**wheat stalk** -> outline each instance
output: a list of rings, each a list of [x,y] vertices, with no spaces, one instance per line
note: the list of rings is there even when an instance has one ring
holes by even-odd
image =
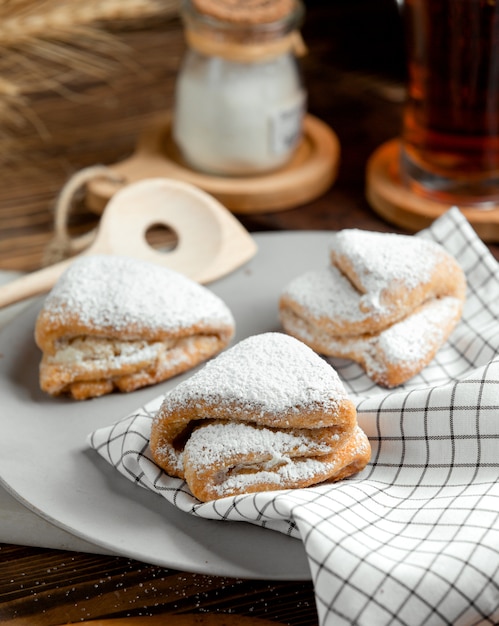
[[[132,22],[156,16],[174,15],[178,8],[178,0],[86,0],[80,3],[73,0],[0,0],[0,136],[5,137],[9,127],[14,128],[28,122],[34,125],[38,132],[43,132],[43,126],[35,119],[29,109],[29,95],[50,89],[77,99],[77,95],[66,86],[82,75],[104,80],[111,75],[118,63],[134,64],[128,50],[110,30],[115,23]]]
[[[16,45],[32,38],[46,38],[83,24],[94,24],[99,21],[127,20],[141,18],[171,11],[176,8],[176,2],[164,0],[88,0],[84,3],[56,0],[2,0],[0,4],[0,47]]]

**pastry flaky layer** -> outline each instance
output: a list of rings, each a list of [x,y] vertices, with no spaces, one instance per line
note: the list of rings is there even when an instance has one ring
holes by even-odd
[[[394,387],[408,380],[421,371],[432,359],[451,334],[461,317],[466,294],[466,282],[464,272],[456,260],[439,244],[425,239],[403,235],[347,229],[332,235],[330,245],[330,265],[298,276],[285,287],[281,295],[279,305],[281,322],[286,332],[300,339],[321,354],[350,359],[359,363],[374,382],[386,387]]]
[[[40,385],[42,390],[52,395],[68,394],[77,399],[85,399],[109,393],[115,390],[127,392],[168,379],[195,366],[216,354],[228,345],[234,333],[234,319],[226,305],[208,289],[174,271],[158,265],[121,256],[95,255],[76,259],[47,296],[36,321],[35,340],[43,354],[40,366]]]
[[[265,333],[247,338],[216,357],[166,395],[152,425],[150,447],[155,462],[170,475],[185,479],[191,491],[199,500],[204,501],[251,492],[307,487],[328,480],[339,480],[362,470],[370,459],[370,442],[358,425],[355,406],[349,398],[335,370],[305,344],[283,333]]]

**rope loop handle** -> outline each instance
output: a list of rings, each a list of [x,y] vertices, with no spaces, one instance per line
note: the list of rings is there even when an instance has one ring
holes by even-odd
[[[118,177],[109,166],[101,165],[94,165],[81,169],[72,175],[62,188],[56,200],[54,211],[54,234],[44,253],[43,266],[51,265],[81,252],[87,248],[94,240],[96,233],[96,228],[78,237],[71,237],[68,227],[68,221],[76,196],[87,183],[97,177],[104,177],[114,182],[124,182],[122,178]]]

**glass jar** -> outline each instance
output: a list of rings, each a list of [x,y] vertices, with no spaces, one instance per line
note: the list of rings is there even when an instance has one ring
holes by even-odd
[[[290,159],[301,137],[306,101],[306,95],[297,58],[302,43],[297,29],[302,19],[304,10],[300,0],[275,0],[272,15],[258,10],[258,5],[273,7],[272,3],[255,1],[251,10],[244,9],[238,10],[238,4],[227,0],[183,0],[182,12],[188,49],[177,78],[173,124],[173,137],[187,164],[197,170],[213,174],[239,176],[266,172],[281,167]]]

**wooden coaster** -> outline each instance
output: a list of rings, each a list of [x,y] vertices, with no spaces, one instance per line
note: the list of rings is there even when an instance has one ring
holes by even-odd
[[[401,180],[399,164],[400,160],[400,139],[394,139],[380,146],[368,160],[366,172],[366,194],[368,202],[379,215],[394,224],[412,231],[417,231],[427,227],[437,218],[449,209],[451,205],[431,200],[418,195],[407,188]],[[484,208],[458,206],[482,240],[489,242],[499,242],[499,204]]]
[[[140,138],[134,154],[129,158],[109,167],[125,184],[146,178],[165,177],[190,183],[211,194],[233,213],[259,213],[285,210],[305,204],[325,193],[336,179],[340,155],[340,144],[336,135],[328,125],[312,115],[305,115],[303,138],[289,163],[284,167],[264,175],[241,177],[212,176],[194,171],[183,160],[171,136],[171,115],[167,115],[151,126]],[[86,202],[89,209],[100,214],[110,198],[124,184],[99,178],[88,182]]]

